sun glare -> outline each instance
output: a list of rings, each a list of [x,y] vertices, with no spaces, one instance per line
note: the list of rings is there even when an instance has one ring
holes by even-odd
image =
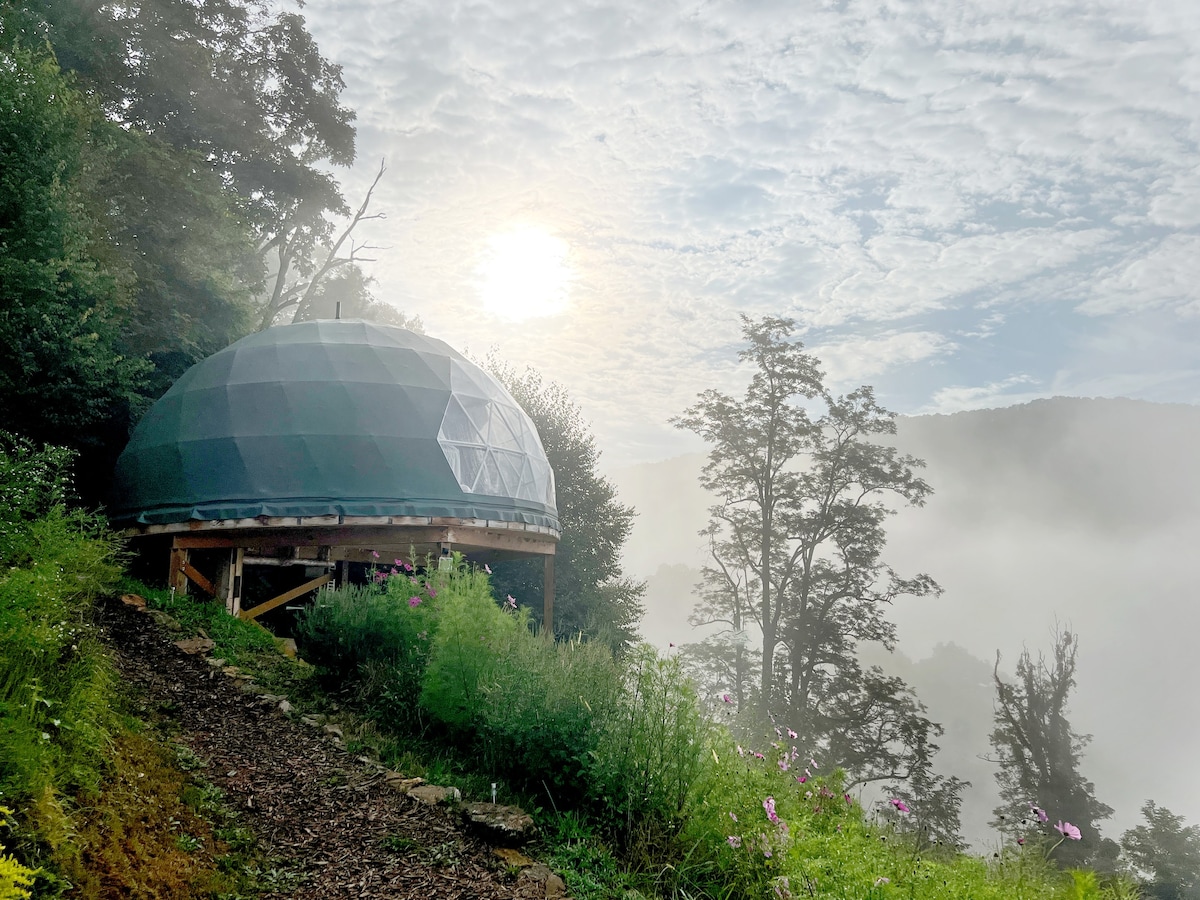
[[[569,246],[566,242],[537,227],[526,226],[493,235],[487,240],[487,247],[478,268],[480,296],[485,309],[496,316],[514,321],[554,315],[564,311],[568,302],[570,284],[574,275],[568,263]]]

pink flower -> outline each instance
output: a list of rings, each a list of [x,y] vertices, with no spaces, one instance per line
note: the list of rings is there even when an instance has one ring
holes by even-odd
[[[742,837],[735,835],[731,835],[727,837],[727,841],[730,847],[734,849],[739,849],[742,845]]]
[[[512,595],[507,595],[506,600],[504,605],[506,609],[515,610],[517,609],[517,602]]]
[[[416,596],[410,597],[408,602],[410,607],[414,608],[420,605],[422,601],[420,597]]]
[[[793,729],[789,728],[787,730],[788,737],[793,740],[794,740],[799,736]]]
[[[730,817],[735,823],[738,822],[738,818],[735,812],[730,811],[729,814]]]
[[[377,551],[372,550],[372,556],[377,559],[381,556],[380,555]]]
[[[1080,829],[1068,822],[1064,822],[1060,820],[1054,829],[1058,831],[1066,838],[1073,840],[1081,840],[1081,834]]]
[[[722,697],[723,702],[727,704],[731,704],[732,702],[731,696],[728,694],[723,694]]]
[[[910,812],[910,810],[901,798],[891,798],[889,801],[895,808],[898,812]]]
[[[844,796],[845,802],[849,805],[853,803],[851,796],[847,792]]]
[[[483,567],[486,574],[490,575],[492,574],[492,570],[491,570],[489,565],[485,563]]]
[[[676,646],[675,643],[671,642],[668,644],[669,648],[673,648]]]
[[[1019,838],[1018,837],[1017,842],[1019,846],[1023,846],[1026,842],[1025,838]]]
[[[743,757],[744,755],[744,750],[741,745],[737,745],[736,749],[739,756],[739,757]]]
[[[803,776],[796,776],[796,780],[799,784],[803,784],[807,782],[807,777]]]
[[[813,768],[817,768],[818,764],[816,763],[815,759],[810,758],[810,766]]]
[[[431,587],[427,587],[427,591],[430,598],[436,598],[437,594],[436,590]]]
[[[399,559],[395,559],[394,561],[394,565],[398,567],[400,567],[404,566],[404,564],[403,560]]]
[[[1029,804],[1031,810],[1036,816],[1039,822],[1044,823],[1048,821],[1048,816],[1046,812],[1031,802]]]
[[[777,824],[780,820],[776,813],[775,805],[775,801],[773,797],[768,797],[762,803],[763,807],[767,814],[768,819],[773,823]]]
[[[756,758],[761,760],[765,758],[763,754],[761,752],[755,751],[753,754]]]
[[[777,764],[781,770],[785,772],[789,770],[789,765],[788,760],[786,756],[780,758]]]

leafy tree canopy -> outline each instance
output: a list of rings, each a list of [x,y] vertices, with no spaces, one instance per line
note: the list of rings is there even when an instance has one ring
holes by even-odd
[[[631,531],[635,510],[618,502],[615,485],[597,471],[600,454],[580,409],[560,384],[544,382],[540,373],[528,368],[522,375],[492,356],[485,365],[501,381],[534,422],[555,475],[558,512],[563,534],[556,553],[554,632],[561,637],[582,634],[585,638],[605,641],[621,651],[636,639],[645,584],[622,575],[619,552]],[[505,562],[496,566],[493,583],[499,597],[510,594],[533,610],[535,620],[540,616],[543,593],[543,570],[541,560]]]
[[[1125,832],[1121,839],[1121,846],[1136,869],[1143,874],[1146,896],[1160,900],[1200,900],[1200,825],[1185,826],[1183,817],[1175,815],[1168,809],[1147,800],[1141,810],[1146,823]]]
[[[818,361],[791,337],[796,323],[787,317],[743,318],[741,361],[752,369],[749,384],[740,398],[709,389],[674,424],[698,434],[711,445],[701,481],[715,499],[706,531],[711,561],[702,571],[701,597],[692,624],[717,627],[702,651],[688,647],[688,656],[709,674],[724,670],[742,716],[764,723],[770,716],[796,730],[798,743],[823,754],[822,765],[845,766],[854,781],[904,782],[921,774],[928,788],[937,777],[928,769],[941,731],[902,681],[860,664],[856,649],[866,641],[893,648],[896,627],[883,616],[886,605],[899,596],[937,594],[941,589],[926,574],[903,579],[881,560],[886,537],[883,525],[894,501],[921,505],[931,488],[915,474],[923,462],[900,454],[879,438],[895,432],[894,414],[879,406],[869,386],[838,396],[826,389]],[[947,803],[946,835],[957,830],[957,803]],[[956,797],[962,786],[956,781],[943,786]],[[759,648],[750,649],[751,635],[760,638]]]
[[[1074,732],[1067,717],[1069,696],[1075,685],[1078,636],[1064,630],[1056,636],[1053,660],[1048,662],[1040,653],[1036,662],[1028,650],[1022,651],[1012,683],[1000,677],[998,653],[994,674],[996,701],[991,741],[999,767],[996,774],[1002,804],[996,808],[993,825],[1010,831],[1023,821],[1031,827],[1039,826],[1030,803],[1045,811],[1052,822],[1070,823],[1080,829],[1080,840],[1067,840],[1054,854],[1061,865],[1079,865],[1105,852],[1096,823],[1112,815],[1112,808],[1096,799],[1093,784],[1080,773],[1081,756],[1091,737]]]
[[[38,442],[62,442],[65,437],[77,448],[101,445],[111,422],[126,420],[148,366],[122,353],[122,322],[131,303],[128,274],[96,247],[103,234],[100,222],[89,211],[85,192],[88,134],[95,121],[88,101],[73,89],[48,53],[16,49],[0,57],[0,348],[0,395],[5,398],[5,426]]]

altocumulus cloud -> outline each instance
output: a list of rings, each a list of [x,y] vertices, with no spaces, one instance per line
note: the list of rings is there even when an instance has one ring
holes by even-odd
[[[868,378],[898,385],[882,397],[903,410],[1070,391],[1091,337],[1118,316],[1168,339],[1184,331],[1198,336],[1195,250],[1200,184],[1195,174],[1200,115],[1200,12],[1193,2],[1035,2],[1031,0],[711,3],[454,2],[359,2],[304,10],[324,49],[346,67],[347,100],[359,110],[361,167],[346,179],[350,194],[362,189],[378,155],[393,164],[378,200],[389,216],[372,237],[392,248],[375,268],[381,296],[423,316],[430,331],[459,344],[534,363],[585,403],[602,444],[621,460],[664,457],[684,439],[663,424],[703,387],[741,383],[733,366],[712,364],[735,353],[736,313],[792,312],[845,384]],[[533,223],[570,244],[575,274],[568,313],[517,327],[482,313],[471,278],[489,237],[515,223]],[[1053,319],[1057,339],[1039,343],[1037,366],[1005,344]],[[1200,397],[1200,377],[1178,374],[1172,399]],[[1104,359],[1140,372],[1155,353],[1150,340],[1142,353]],[[1145,378],[1131,381],[1153,400],[1155,387]],[[1022,328],[994,328],[997,315]]]

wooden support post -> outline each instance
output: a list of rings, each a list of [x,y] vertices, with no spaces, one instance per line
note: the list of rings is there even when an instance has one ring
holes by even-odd
[[[555,557],[547,554],[544,559],[543,610],[543,634],[547,634],[552,641],[554,634],[553,627],[553,611],[555,595]]]
[[[239,617],[243,620],[254,620],[259,616],[320,587],[332,580],[332,576],[327,573],[285,593],[239,613]]]
[[[222,562],[216,585],[216,596],[223,601],[229,614],[236,616],[240,611],[242,572],[244,556],[244,548],[230,548],[227,559]]]
[[[177,595],[182,596],[187,594],[188,579],[184,571],[189,564],[189,551],[173,544],[170,554],[170,564],[168,582],[168,587],[173,590]]]

